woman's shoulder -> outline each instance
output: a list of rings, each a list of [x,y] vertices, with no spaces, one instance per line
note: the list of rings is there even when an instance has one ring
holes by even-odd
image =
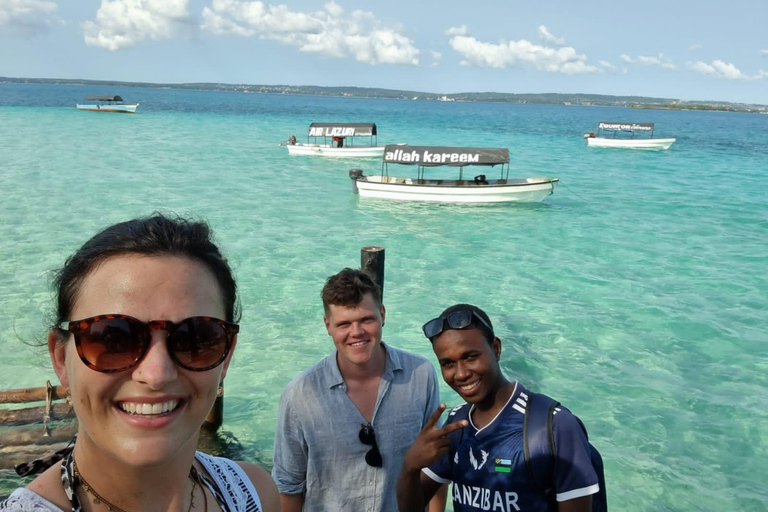
[[[64,512],[56,505],[37,493],[27,488],[18,488],[4,501],[0,501],[0,511],[27,512]]]
[[[239,488],[247,488],[246,478],[256,492],[256,500],[261,503],[263,511],[268,512],[274,510],[279,512],[279,495],[270,474],[258,465],[249,462],[235,461],[226,458],[209,455],[198,451],[196,457],[203,464],[210,475],[221,485],[228,489]]]
[[[61,461],[49,467],[27,485],[22,494],[24,499],[33,500],[40,503],[46,504],[53,508],[40,508],[39,510],[51,510],[55,511],[64,510],[70,507],[70,502],[64,490],[61,477]],[[38,510],[34,508],[30,510]]]
[[[280,508],[279,494],[275,483],[270,474],[263,468],[253,463],[241,461],[235,461],[250,479],[258,493],[265,512],[272,511],[278,511]]]

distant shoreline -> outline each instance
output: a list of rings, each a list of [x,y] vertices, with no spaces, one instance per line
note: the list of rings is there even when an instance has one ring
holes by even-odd
[[[486,92],[472,92],[449,94],[439,94],[426,92],[359,87],[338,87],[204,83],[180,83],[176,84],[75,79],[52,79],[0,77],[0,83],[17,83],[123,87],[138,87],[189,90],[203,90],[250,93],[311,95],[337,97],[347,97],[458,102],[488,102],[530,104],[553,104],[583,106],[609,106],[645,109],[716,111],[752,113],[768,113],[768,105],[738,103],[719,101],[686,101],[677,99],[634,96],[620,96],[585,94],[543,93],[527,93],[523,94]]]

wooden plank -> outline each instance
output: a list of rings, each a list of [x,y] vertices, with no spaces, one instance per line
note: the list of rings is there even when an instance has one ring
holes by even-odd
[[[46,410],[45,406],[11,410],[4,410],[0,411],[0,426],[6,426],[23,425],[35,423],[42,423]],[[61,420],[75,417],[73,406],[66,404],[52,404],[49,421]]]
[[[72,421],[64,424],[60,424],[48,430],[49,435],[45,436],[45,430],[42,425],[28,426],[20,426],[12,428],[0,430],[0,447],[7,448],[15,446],[44,445],[50,445],[68,441],[72,439],[77,432],[78,425],[76,421]]]
[[[47,387],[37,387],[35,388],[25,388],[0,391],[0,403],[23,403],[37,401],[45,401],[47,398]],[[66,389],[62,386],[52,386],[52,400],[61,400],[66,398]]]

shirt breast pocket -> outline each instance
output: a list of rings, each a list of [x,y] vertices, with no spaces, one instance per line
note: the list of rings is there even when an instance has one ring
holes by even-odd
[[[393,422],[393,428],[390,437],[393,448],[397,453],[404,453],[412,445],[422,428],[422,414],[415,412],[401,415],[395,418]]]

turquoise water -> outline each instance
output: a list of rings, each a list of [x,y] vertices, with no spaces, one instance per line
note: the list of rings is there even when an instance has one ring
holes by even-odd
[[[325,278],[345,266],[358,266],[360,247],[373,244],[386,247],[386,341],[435,360],[418,327],[452,302],[473,302],[487,310],[503,342],[502,364],[507,374],[560,400],[583,419],[605,460],[610,508],[625,511],[764,511],[768,506],[768,325],[768,250],[768,116],[707,112],[643,111],[616,108],[352,99],[127,88],[90,90],[85,87],[0,84],[0,351],[3,355],[0,389],[42,385],[55,376],[44,352],[24,345],[42,339],[52,306],[48,274],[100,227],[159,209],[207,218],[236,269],[243,306],[240,341],[226,382],[225,429],[238,438],[248,459],[270,465],[278,394],[293,376],[329,352],[333,344],[324,331],[319,293]],[[312,121],[377,122],[380,143],[495,146],[511,148],[511,177],[554,176],[562,180],[554,195],[535,205],[459,206],[365,200],[353,195],[347,173],[354,166],[372,173],[380,168],[378,161],[290,157],[277,144],[293,133],[302,141]],[[679,138],[667,153],[586,148],[581,135],[610,120],[654,121],[659,135]],[[142,103],[136,116],[78,112],[73,105],[91,93],[116,93]],[[18,483],[11,472],[0,472],[0,495]],[[455,405],[458,399],[445,384],[441,390],[444,401]]]

